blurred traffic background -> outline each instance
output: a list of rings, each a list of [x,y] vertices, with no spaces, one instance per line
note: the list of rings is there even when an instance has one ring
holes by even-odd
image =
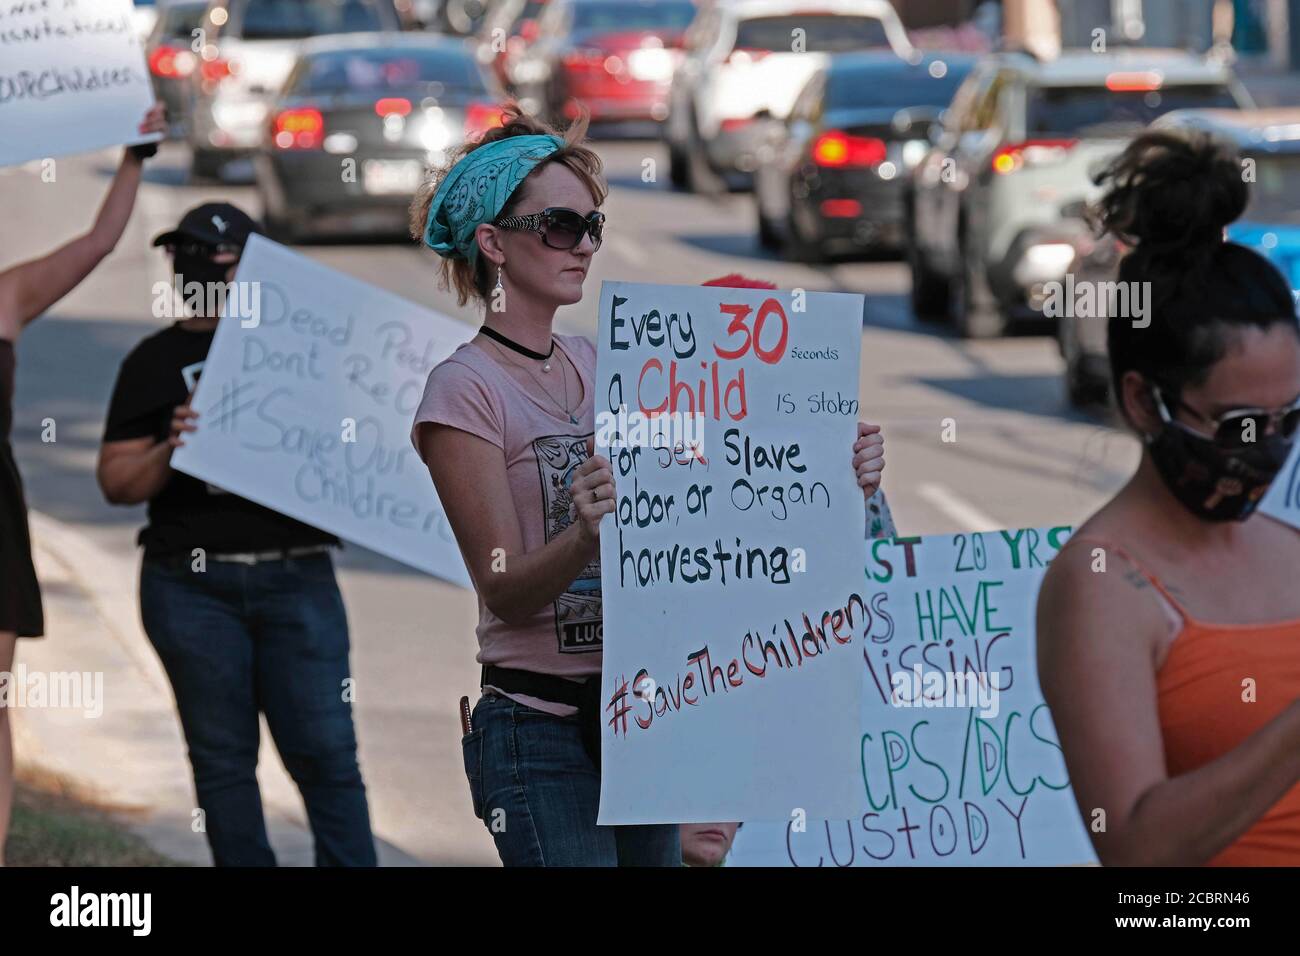
[[[163,322],[151,314],[153,283],[169,279],[167,261],[148,242],[198,201],[226,198],[262,218],[273,236],[318,261],[466,321],[466,338],[477,317],[435,286],[434,258],[406,237],[406,206],[424,171],[462,140],[498,123],[505,99],[563,125],[585,107],[610,185],[605,243],[593,261],[585,303],[560,310],[559,330],[595,335],[595,300],[602,279],[692,284],[735,271],[795,288],[864,294],[861,408],[887,433],[886,491],[903,534],[1079,523],[1129,476],[1138,448],[1106,411],[1104,321],[1045,315],[1050,282],[1113,278],[1123,248],[1094,238],[1083,217],[1096,169],[1150,124],[1202,127],[1236,144],[1254,163],[1253,205],[1232,234],[1269,256],[1300,285],[1300,0],[274,0],[136,0],[150,71],[172,119],[171,139],[150,164],[129,234],[93,278],[25,336],[18,404],[59,416],[59,443],[43,444],[34,426],[15,435],[35,512],[131,567],[141,515],[101,504],[90,474],[113,370],[130,347]],[[353,633],[359,730],[376,831],[389,847],[422,862],[494,862],[495,854],[464,793],[455,700],[475,689],[473,595],[352,547],[339,563]],[[116,162],[108,153],[60,162],[58,189],[41,184],[39,168],[0,170],[11,257],[53,246],[92,214]]]

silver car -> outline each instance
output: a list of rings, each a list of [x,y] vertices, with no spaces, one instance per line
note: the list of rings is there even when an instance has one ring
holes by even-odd
[[[279,92],[297,58],[299,45],[304,39],[320,35],[401,30],[407,23],[394,0],[211,0],[201,26],[199,65],[190,77],[188,141],[192,151],[192,177],[217,178],[230,160],[250,155],[261,144],[266,128],[268,104]]]

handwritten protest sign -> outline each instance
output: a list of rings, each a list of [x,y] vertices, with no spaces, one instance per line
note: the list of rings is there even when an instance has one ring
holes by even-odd
[[[745,823],[736,840],[730,861],[737,865],[814,866],[933,865],[1055,865],[1096,861],[1072,793],[1057,737],[1037,682],[1035,643],[1036,598],[1046,565],[1068,538],[1069,527],[874,540],[870,545],[866,569],[870,616],[861,673],[864,689],[860,714],[841,713],[838,718],[860,734],[860,746],[848,761],[858,776],[858,809],[831,820],[792,817],[781,823]]]
[[[430,369],[470,336],[464,325],[318,264],[256,234],[247,244],[192,403],[199,413],[198,429],[173,456],[173,466],[209,483],[452,582],[468,587],[469,577],[426,469],[408,438]]]
[[[141,45],[134,25],[131,0],[0,0],[0,166],[160,138],[156,136],[142,137],[136,131],[154,97]]]
[[[1260,503],[1260,511],[1295,527],[1300,528],[1300,443],[1298,443],[1285,465]]]
[[[600,299],[595,445],[613,463],[618,507],[601,529],[603,637],[601,824],[785,818],[798,806],[815,815],[846,815],[857,806],[857,729],[840,716],[858,709],[862,689],[857,666],[866,611],[861,573],[865,503],[851,464],[859,412],[857,399],[863,298],[844,294],[727,289],[605,282]]]

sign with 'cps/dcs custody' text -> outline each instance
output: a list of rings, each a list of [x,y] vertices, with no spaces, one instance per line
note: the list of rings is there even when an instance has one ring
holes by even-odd
[[[426,467],[410,442],[410,428],[430,370],[469,336],[469,330],[458,322],[328,268],[255,234],[247,244],[191,404],[199,414],[197,429],[173,455],[173,466],[206,482],[449,581],[468,587],[469,577]]]
[[[796,806],[820,816],[845,816],[857,806],[857,729],[841,717],[859,708],[863,612],[864,497],[851,466],[857,431],[862,295],[605,282],[600,297],[595,429],[597,451],[611,461],[616,489],[616,514],[605,517],[600,534],[603,629],[601,825],[786,818]]]
[[[150,77],[135,26],[131,0],[0,0],[0,166],[160,138],[139,136],[138,125],[154,101]]]
[[[1036,598],[1047,565],[1068,539],[1070,527],[1054,527],[874,540],[867,546],[865,640],[857,647],[862,710],[837,717],[861,739],[847,763],[858,777],[858,806],[854,813],[823,820],[793,814],[783,822],[747,822],[737,835],[730,863],[762,866],[1057,865],[1095,862],[1095,855],[1070,786],[1058,738],[1036,677]]]

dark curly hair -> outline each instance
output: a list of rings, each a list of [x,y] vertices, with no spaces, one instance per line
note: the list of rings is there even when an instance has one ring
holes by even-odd
[[[1292,292],[1284,276],[1264,256],[1224,238],[1224,228],[1242,214],[1250,196],[1242,161],[1235,149],[1201,131],[1159,130],[1141,134],[1095,178],[1097,184],[1109,187],[1090,211],[1093,224],[1132,248],[1119,264],[1120,282],[1150,282],[1149,327],[1134,327],[1130,316],[1112,315],[1108,322],[1108,345],[1113,387],[1117,396],[1124,373],[1133,369],[1175,396],[1185,387],[1201,384],[1241,329],[1286,323],[1300,335]]]
[[[557,135],[565,144],[537,165],[514,192],[501,211],[500,217],[511,216],[521,203],[533,175],[550,163],[559,163],[573,171],[590,190],[596,207],[603,204],[609,191],[602,175],[602,161],[596,152],[584,144],[589,118],[585,108],[573,123],[563,132],[525,114],[515,101],[505,103],[502,125],[490,129],[480,138],[468,141],[451,153],[444,165],[434,170],[417,191],[411,205],[409,221],[411,236],[418,241],[423,241],[430,207],[441,182],[459,160],[480,146],[512,136],[540,134]],[[486,258],[480,255],[473,266],[465,259],[441,259],[439,286],[443,289],[454,287],[459,305],[464,305],[471,297],[486,302],[490,284]]]

